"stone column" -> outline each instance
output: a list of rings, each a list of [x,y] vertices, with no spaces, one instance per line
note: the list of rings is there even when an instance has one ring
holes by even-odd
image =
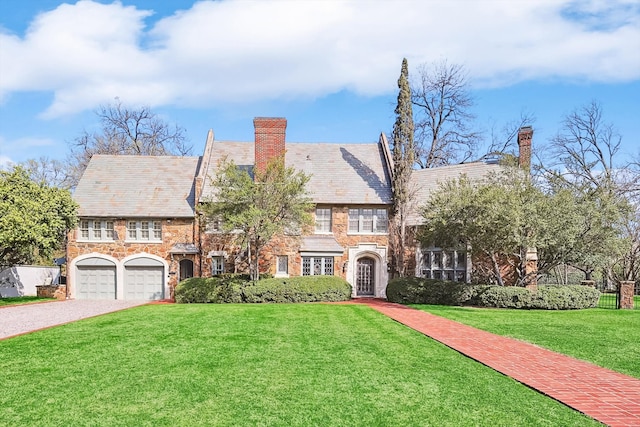
[[[525,264],[524,268],[525,280],[525,287],[533,292],[537,292],[537,277],[538,267],[537,263],[538,261],[537,252],[537,248],[528,248],[525,257]]]
[[[634,309],[634,295],[635,281],[621,281],[619,287],[619,309]]]

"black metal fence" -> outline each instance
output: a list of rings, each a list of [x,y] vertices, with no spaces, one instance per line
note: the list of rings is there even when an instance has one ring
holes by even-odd
[[[609,284],[603,281],[604,282],[597,282],[596,287],[601,293],[598,308],[617,309],[619,304],[619,292],[617,287],[613,287]]]

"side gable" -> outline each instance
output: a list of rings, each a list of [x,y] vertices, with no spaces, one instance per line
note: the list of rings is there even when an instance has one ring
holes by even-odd
[[[106,155],[94,155],[74,192],[73,197],[79,205],[79,216],[88,217],[193,217],[195,213],[195,179],[201,157],[149,156]]]
[[[390,175],[384,155],[384,148],[381,143],[346,144],[322,143],[286,143],[285,163],[311,176],[308,188],[314,203],[321,204],[390,204],[392,200]],[[215,174],[216,166],[224,159],[232,160],[237,166],[252,170],[255,161],[254,142],[226,142],[214,141],[211,145],[208,174],[204,180],[202,198],[212,196],[211,179]]]

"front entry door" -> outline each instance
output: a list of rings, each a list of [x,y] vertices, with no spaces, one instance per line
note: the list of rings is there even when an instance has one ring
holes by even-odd
[[[357,263],[356,292],[357,296],[374,296],[375,272],[375,263],[374,259],[367,257],[363,258],[360,258]]]

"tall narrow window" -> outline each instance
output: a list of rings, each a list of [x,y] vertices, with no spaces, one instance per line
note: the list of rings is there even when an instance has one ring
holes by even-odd
[[[279,255],[281,256],[277,256],[276,263],[276,276],[288,276],[288,256],[284,255]]]
[[[331,208],[316,208],[315,217],[315,231],[318,233],[328,233],[332,232],[331,227],[332,212]]]
[[[220,256],[214,256],[211,258],[212,274],[213,275],[219,275],[224,273],[224,257]]]

